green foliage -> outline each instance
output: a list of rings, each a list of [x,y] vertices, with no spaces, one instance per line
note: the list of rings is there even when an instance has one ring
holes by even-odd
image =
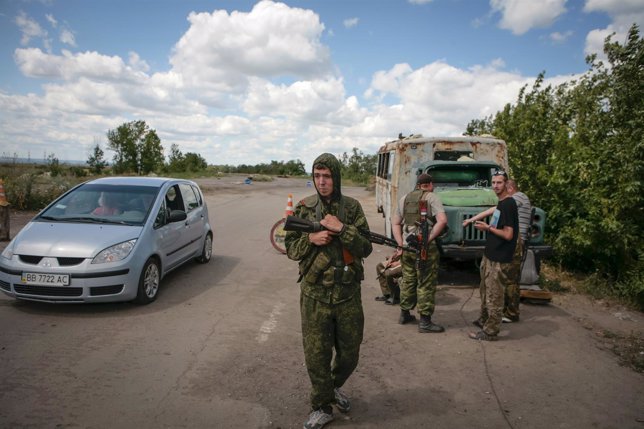
[[[52,177],[56,177],[62,173],[62,168],[60,164],[59,160],[54,154],[50,154],[47,158],[47,167]]]
[[[164,160],[163,148],[155,130],[149,128],[145,121],[138,120],[120,125],[117,129],[107,131],[108,147],[115,152],[113,169],[115,173],[127,173],[146,174],[162,169]]]
[[[70,175],[80,178],[85,177],[89,174],[85,168],[77,166],[70,166],[68,170]]]
[[[214,166],[213,167],[217,172],[226,173],[259,174],[286,176],[297,176],[306,175],[304,164],[299,160],[291,160],[287,162],[281,161],[273,161],[269,164],[264,163],[252,166],[244,164],[237,166],[222,165]]]
[[[5,190],[8,200],[14,208],[21,210],[39,210],[43,208],[54,199],[72,187],[73,185],[70,181],[63,177],[49,177],[38,174],[32,171],[13,177],[6,179]]]
[[[357,184],[366,185],[368,184],[370,179],[375,173],[377,165],[377,155],[366,155],[357,148],[353,147],[351,157],[345,151],[340,158],[342,169],[342,178],[353,182]]]
[[[515,104],[509,104],[493,117],[470,122],[467,133],[488,132],[508,142],[508,156],[512,174],[534,203],[545,209],[548,215],[546,239],[554,245],[558,261],[568,268],[594,274],[598,284],[612,284],[611,293],[641,301],[643,292],[642,272],[644,240],[644,88],[644,40],[639,35],[639,28],[634,24],[624,45],[612,42],[610,37],[605,40],[604,51],[608,59],[609,68],[592,56],[587,59],[590,69],[577,81],[567,82],[556,87],[544,86],[544,75],[540,75],[531,89],[523,87]]]
[[[96,143],[92,153],[88,158],[87,163],[93,173],[99,176],[107,165],[107,163],[104,159],[104,152],[101,147],[99,143]]]

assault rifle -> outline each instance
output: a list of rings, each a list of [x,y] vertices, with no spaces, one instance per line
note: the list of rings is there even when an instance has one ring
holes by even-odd
[[[317,232],[327,229],[318,222],[311,221],[294,216],[288,214],[283,229],[286,231],[295,231],[309,233]],[[360,234],[371,242],[375,244],[385,245],[390,247],[397,248],[401,247],[404,250],[413,252],[417,252],[420,250],[416,247],[404,246],[399,246],[395,240],[386,236],[366,230],[358,229]]]

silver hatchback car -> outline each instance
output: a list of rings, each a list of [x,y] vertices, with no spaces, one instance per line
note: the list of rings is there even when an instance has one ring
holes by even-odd
[[[170,271],[193,259],[205,264],[211,259],[213,234],[204,197],[198,185],[192,181],[168,178],[134,177],[115,177],[98,179],[80,184],[54,201],[27,224],[7,246],[0,256],[0,290],[10,296],[20,299],[61,303],[133,301],[146,305],[156,299],[161,279]]]

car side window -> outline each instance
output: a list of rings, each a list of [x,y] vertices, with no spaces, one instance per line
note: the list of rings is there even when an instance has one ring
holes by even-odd
[[[196,195],[193,189],[189,184],[181,183],[179,186],[181,190],[182,196],[183,196],[187,212],[191,211],[200,206]]]
[[[201,206],[203,205],[203,201],[201,192],[200,192],[199,188],[194,185],[191,185],[197,197],[198,201],[198,205]]]
[[[167,192],[166,191],[165,201],[167,208],[168,213],[173,210],[177,210],[186,211],[184,207],[184,202],[178,185],[174,185],[169,188]]]
[[[167,220],[166,215],[167,217],[167,210],[166,206],[165,201],[163,201],[156,216],[153,227],[157,229],[161,227],[166,224]]]

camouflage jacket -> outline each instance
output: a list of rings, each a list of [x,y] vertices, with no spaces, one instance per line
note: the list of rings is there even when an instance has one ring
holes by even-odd
[[[287,232],[285,240],[288,258],[299,261],[301,291],[305,295],[325,303],[339,303],[350,299],[360,292],[360,282],[365,277],[362,260],[372,252],[372,243],[358,232],[360,230],[369,230],[367,219],[359,202],[353,198],[341,195],[340,190],[340,165],[336,158],[331,155],[323,159],[333,175],[335,193],[330,202],[326,203],[317,195],[312,195],[300,201],[296,206],[294,212],[295,216],[317,222],[327,214],[338,216],[345,226],[344,231],[333,239],[331,243],[325,246],[316,246],[309,241],[307,233],[292,231]],[[343,249],[351,255],[352,261],[348,262],[343,255]],[[321,156],[314,164],[320,160]]]

